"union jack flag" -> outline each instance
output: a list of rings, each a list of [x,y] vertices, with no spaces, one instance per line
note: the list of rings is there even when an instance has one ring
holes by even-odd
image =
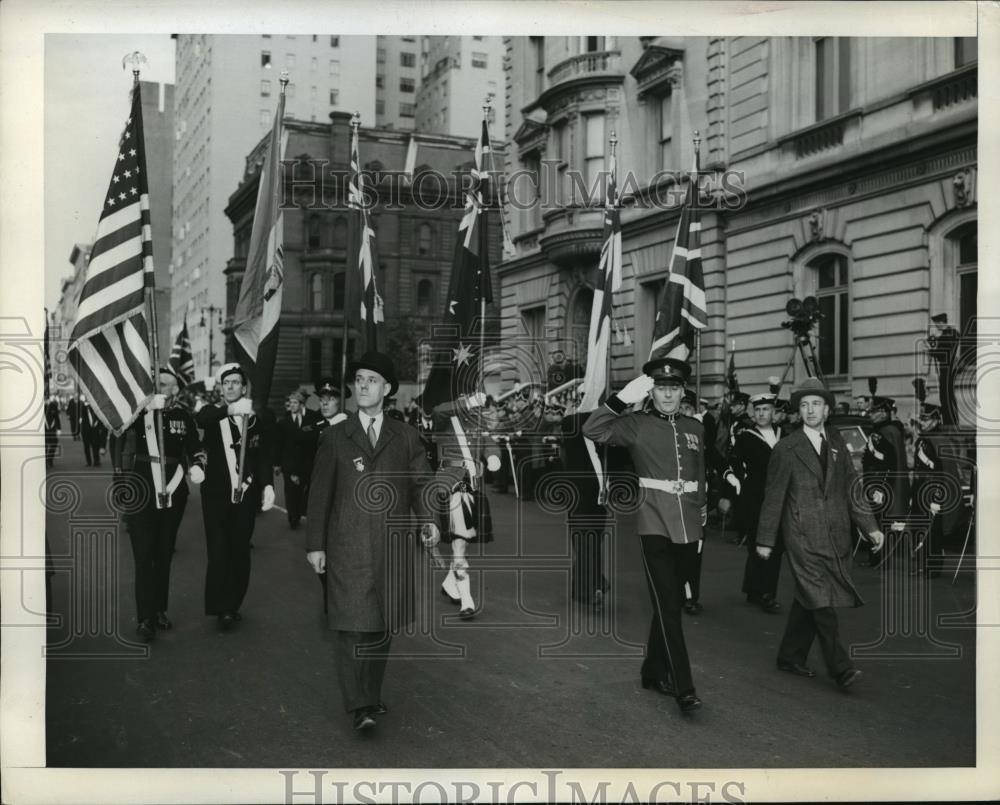
[[[182,385],[190,384],[194,378],[194,363],[187,323],[185,315],[183,326],[176,339],[169,358],[169,364]]]
[[[375,274],[375,234],[370,221],[369,213],[370,199],[365,186],[366,177],[361,170],[358,129],[355,128],[352,136],[351,155],[351,174],[349,188],[348,206],[357,213],[352,217],[352,228],[349,239],[351,246],[349,253],[352,257],[356,255],[360,293],[360,327],[364,340],[363,351],[378,351],[378,325],[384,322],[384,302],[377,289]]]

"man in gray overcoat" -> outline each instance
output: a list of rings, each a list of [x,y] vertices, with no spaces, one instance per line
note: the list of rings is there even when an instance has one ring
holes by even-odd
[[[814,639],[818,637],[828,673],[843,690],[861,677],[839,637],[835,606],[861,606],[862,600],[851,579],[849,569],[852,556],[852,521],[869,537],[876,552],[885,540],[872,515],[862,507],[861,486],[845,444],[836,429],[824,427],[835,399],[819,379],[810,377],[793,392],[789,406],[800,414],[802,427],[774,445],[768,467],[766,487],[757,530],[757,552],[761,558],[768,559],[781,531],[791,570],[796,583],[795,595],[777,657],[778,669],[809,678],[815,675],[805,664]]]
[[[324,429],[319,439],[307,512],[307,558],[316,573],[325,573],[329,605],[328,626],[333,632],[334,658],[345,709],[353,715],[354,729],[363,730],[375,726],[374,716],[387,712],[380,693],[392,634],[414,619],[412,530],[404,524],[412,510],[422,522],[421,539],[425,547],[433,548],[441,536],[423,496],[431,473],[417,429],[383,414],[383,400],[397,391],[398,383],[390,357],[371,351],[348,368],[358,409],[343,421]]]

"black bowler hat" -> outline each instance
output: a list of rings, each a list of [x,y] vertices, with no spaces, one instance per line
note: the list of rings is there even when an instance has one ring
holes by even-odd
[[[870,411],[881,410],[889,412],[895,407],[895,400],[892,398],[880,396],[876,396],[871,399],[870,407]]]
[[[390,389],[386,397],[391,397],[395,395],[399,386],[394,366],[391,358],[383,353],[371,351],[362,355],[360,359],[351,363],[348,367],[348,377],[353,378],[359,369],[365,369],[379,373],[390,385]]]
[[[687,362],[671,358],[660,358],[649,361],[642,366],[643,373],[653,378],[656,385],[678,384],[684,385],[690,377],[691,369]]]
[[[332,396],[338,399],[341,397],[340,385],[333,377],[327,377],[320,380],[315,392],[317,396]],[[351,397],[351,390],[349,384],[345,388],[345,397]]]

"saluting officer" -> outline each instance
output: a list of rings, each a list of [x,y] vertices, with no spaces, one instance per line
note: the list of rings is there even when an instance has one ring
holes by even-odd
[[[205,589],[205,614],[217,616],[220,629],[229,630],[242,618],[239,611],[248,587],[250,575],[250,545],[258,509],[268,511],[274,503],[271,433],[247,396],[249,383],[246,375],[238,363],[229,363],[220,368],[217,383],[221,389],[222,403],[203,406],[196,415],[197,424],[203,431],[208,463],[202,494],[202,507],[208,555]],[[246,444],[244,466],[240,468],[241,427],[245,417],[246,421]]]
[[[875,428],[868,438],[862,458],[863,477],[866,487],[872,487],[869,496],[876,507],[884,507],[881,520],[888,526],[885,530],[901,531],[909,509],[909,475],[906,456],[904,430],[902,424],[891,416],[896,402],[889,397],[875,396],[871,400],[869,416]],[[875,554],[870,553],[870,565],[877,566],[880,560]],[[887,557],[883,554],[881,562]]]
[[[470,619],[475,616],[476,605],[472,596],[466,547],[469,542],[484,544],[493,540],[491,512],[488,499],[484,493],[484,471],[497,472],[501,466],[500,450],[488,435],[487,424],[482,415],[486,396],[482,391],[437,405],[432,414],[438,456],[437,481],[447,487],[446,509],[440,513],[442,540],[451,546],[452,558],[448,573],[442,584],[442,591],[452,602],[460,605],[460,618]]]
[[[757,604],[767,613],[778,613],[781,608],[776,596],[783,549],[780,534],[768,559],[761,558],[756,552],[756,537],[761,505],[766,488],[767,470],[772,450],[782,435],[773,424],[775,396],[769,393],[760,393],[750,398],[755,425],[751,428],[744,428],[737,435],[730,462],[724,473],[725,480],[735,489],[737,495],[736,508],[738,526],[745,537],[748,554],[743,581],[742,591],[746,594],[748,602]]]
[[[642,686],[676,698],[682,713],[691,713],[703,704],[696,694],[681,622],[688,570],[700,549],[707,512],[704,456],[703,425],[695,419],[678,413],[684,388],[691,371],[687,364],[669,357],[646,362],[640,375],[607,400],[605,406],[594,411],[583,426],[584,435],[597,442],[624,446],[628,449],[645,494],[637,520],[645,571],[654,612],[641,675]],[[626,409],[650,396],[652,404],[646,411],[628,413]]]
[[[113,466],[122,470],[114,483],[132,486],[130,498],[135,498],[143,504],[138,510],[125,512],[124,519],[129,534],[135,565],[135,596],[138,622],[137,635],[147,641],[154,639],[157,630],[170,630],[173,624],[167,614],[170,572],[178,529],[184,514],[189,493],[185,478],[185,470],[192,483],[199,484],[205,479],[206,458],[193,417],[179,403],[177,395],[181,380],[170,367],[162,366],[159,373],[160,394],[154,396],[144,412],[114,443]],[[162,421],[164,471],[161,476],[159,447],[157,441],[157,411]]]

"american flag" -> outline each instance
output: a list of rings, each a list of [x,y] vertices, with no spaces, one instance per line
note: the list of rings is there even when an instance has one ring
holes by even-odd
[[[375,259],[375,238],[369,215],[369,206],[371,199],[365,187],[365,176],[361,170],[358,129],[355,127],[352,137],[351,154],[351,173],[348,202],[349,208],[355,211],[351,221],[351,230],[349,234],[350,255],[356,255],[358,272],[360,327],[364,342],[361,351],[378,351],[379,324],[384,322],[384,303],[378,292],[374,273]]]
[[[153,288],[154,280],[149,203],[139,82],[133,86],[131,112],[122,134],[112,176],[101,213],[94,245],[87,265],[75,323],[71,334],[68,354],[70,367],[100,420],[116,435],[120,435],[136,418],[153,396],[154,382],[151,371],[150,338],[146,314],[146,288]]]
[[[621,232],[616,183],[616,158],[612,154],[610,172],[607,188],[604,222],[604,238],[597,272],[588,338],[587,362],[583,386],[583,397],[579,409],[584,412],[593,410],[598,407],[607,387],[608,356],[611,338],[613,294],[620,289],[622,282],[622,253]]]
[[[182,384],[186,385],[192,382],[194,378],[194,365],[187,323],[185,315],[183,326],[176,339],[169,358],[169,364]]]
[[[479,341],[485,338],[482,329],[486,324],[483,317],[484,304],[492,303],[486,194],[488,187],[488,172],[485,167],[485,158],[491,153],[487,122],[484,118],[479,140],[476,145],[470,185],[466,193],[463,215],[460,222],[448,295],[448,307],[443,320],[444,331],[452,334],[435,339],[432,345],[433,361],[420,401],[425,411],[430,411],[439,403],[452,400],[477,388],[479,383]]]
[[[700,235],[701,225],[697,202],[698,184],[697,162],[690,178],[685,202],[682,208],[671,255],[669,277],[661,294],[654,325],[653,339],[649,359],[667,357],[686,360],[693,349],[694,333],[707,325],[707,315],[700,247]]]

